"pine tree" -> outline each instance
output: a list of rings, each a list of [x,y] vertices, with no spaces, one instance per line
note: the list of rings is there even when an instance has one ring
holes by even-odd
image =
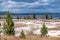
[[[57,18],[60,20],[60,17]]]
[[[45,14],[45,18],[48,19],[49,19],[49,15],[47,14]]]
[[[1,28],[1,23],[0,25],[0,35],[2,31]]]
[[[24,19],[30,19],[30,16],[25,16]]]
[[[20,34],[20,36],[21,38],[25,38],[25,35],[23,29]]]
[[[8,12],[6,16],[6,22],[4,24],[4,28],[3,29],[5,34],[9,35],[13,35],[14,33],[14,24],[11,16],[9,12]]]
[[[52,15],[51,17],[50,15],[50,19],[53,19]]]
[[[17,18],[15,19],[20,19],[17,15]]]
[[[43,26],[41,29],[41,31],[40,31],[42,36],[45,36],[48,32],[47,33],[47,29],[44,23]]]
[[[36,19],[36,15],[34,13],[33,15],[33,19]]]

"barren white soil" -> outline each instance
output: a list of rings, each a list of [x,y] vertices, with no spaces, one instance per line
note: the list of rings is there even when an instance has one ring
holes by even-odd
[[[32,32],[33,34],[35,34],[35,35],[40,35],[41,33],[40,33],[40,30],[43,24],[45,23],[45,24],[47,28],[57,28],[57,25],[56,24],[60,24],[60,22],[44,22],[44,21],[40,21],[40,20],[25,20],[25,21],[21,21],[20,19],[19,21],[14,21],[14,23],[15,25],[18,24],[18,26],[15,27],[15,36],[17,36],[18,37],[20,35],[20,33],[23,30],[25,32],[25,35],[29,35]],[[55,29],[52,30],[48,30],[48,34],[46,34],[53,37],[60,37],[60,30],[55,30]],[[26,24],[26,26],[24,26],[22,25],[23,23],[24,25]],[[0,21],[1,23],[3,23],[2,21]],[[2,29],[2,26],[1,26]],[[3,34],[3,33],[0,33]],[[21,24],[21,25],[20,24]],[[22,26],[21,25],[22,25]]]

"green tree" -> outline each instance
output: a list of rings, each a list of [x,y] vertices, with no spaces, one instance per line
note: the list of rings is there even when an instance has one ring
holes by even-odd
[[[47,14],[45,14],[45,18],[48,19],[49,19],[49,15]]]
[[[0,34],[2,32],[1,27],[1,22],[0,25]]]
[[[41,29],[41,31],[40,31],[42,36],[45,36],[48,32],[46,27],[44,23],[43,26]]]
[[[52,15],[51,17],[50,15],[50,19],[53,19]]]
[[[33,19],[36,19],[36,14],[33,14]]]
[[[30,19],[30,17],[29,16],[25,16],[24,19]]]
[[[6,22],[4,24],[4,29],[3,27],[4,33],[4,34],[11,35],[15,34],[14,33],[14,24],[11,16],[9,12],[8,12],[6,16]]]
[[[57,18],[60,19],[60,17]]]
[[[19,19],[18,15],[16,19]]]
[[[20,36],[21,38],[25,38],[25,35],[23,29],[20,34]]]
[[[1,20],[1,16],[0,18]]]

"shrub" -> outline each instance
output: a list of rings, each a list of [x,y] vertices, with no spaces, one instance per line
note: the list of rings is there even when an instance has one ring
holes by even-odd
[[[20,34],[20,36],[21,38],[25,38],[25,35],[23,29]]]
[[[30,19],[30,16],[25,16],[24,19]]]
[[[48,33],[47,30],[47,29],[44,23],[43,26],[41,29],[41,35],[44,36]]]

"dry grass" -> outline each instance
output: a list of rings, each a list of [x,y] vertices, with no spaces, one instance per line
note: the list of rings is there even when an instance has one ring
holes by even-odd
[[[7,38],[7,40],[60,40],[60,37],[42,37],[35,35],[28,35],[30,36],[26,36],[26,38],[21,38],[13,36],[1,36],[1,40],[4,40],[4,38]]]

